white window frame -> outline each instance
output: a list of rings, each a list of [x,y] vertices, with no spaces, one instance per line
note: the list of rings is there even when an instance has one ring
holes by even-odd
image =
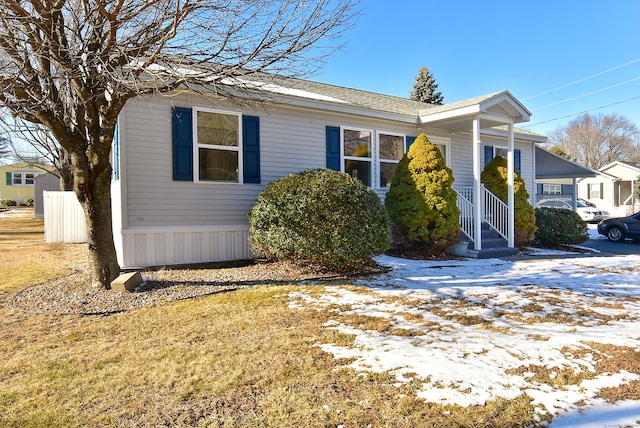
[[[553,184],[543,183],[543,194],[548,195],[561,195],[562,193],[562,185],[560,184]],[[553,192],[551,189],[553,186]]]
[[[223,110],[200,107],[193,107],[192,112],[192,124],[194,144],[193,145],[193,161],[194,183],[217,184],[243,184],[243,155],[242,144],[243,140],[242,129],[242,114],[236,111]],[[238,117],[238,146],[225,146],[206,144],[200,144],[198,137],[198,129],[197,122],[198,112],[202,112],[234,116]],[[238,177],[238,181],[222,180],[200,180],[199,148],[229,151],[233,151],[238,153],[238,170],[237,168]]]
[[[588,199],[602,199],[601,188],[602,187],[603,187],[601,183],[596,183],[598,184],[591,184],[590,186]]]
[[[451,169],[451,154],[450,150],[451,144],[451,139],[442,137],[428,137],[429,141],[433,144],[439,146],[444,146],[446,153],[442,154],[445,160],[445,165]]]
[[[382,176],[381,171],[381,163],[395,164],[399,164],[400,160],[382,159],[380,153],[380,135],[385,135],[402,137],[402,144],[403,156],[406,152],[406,134],[397,132],[381,130],[376,130],[374,142],[375,149],[373,151],[376,157],[374,165],[375,165],[375,169],[373,173],[375,186],[371,188],[380,189],[388,189],[388,186],[380,186],[380,180]]]
[[[357,127],[358,126],[340,126],[340,144],[341,172],[345,172],[345,164],[347,160],[362,161],[360,162],[367,161],[370,163],[370,174],[369,179],[370,183],[369,188],[378,188],[374,186],[375,182],[374,182],[376,174],[375,170],[376,144],[376,134],[373,129]],[[368,158],[351,156],[346,156],[344,153],[345,146],[344,137],[345,130],[370,133],[371,137],[370,155]]]
[[[12,185],[19,186],[33,186],[35,183],[35,178],[40,174],[37,172],[31,172],[17,171],[13,171],[12,174]],[[28,178],[32,181],[32,183],[27,183]],[[16,178],[19,178],[19,183],[16,183]],[[27,175],[32,175],[31,179],[27,177]]]

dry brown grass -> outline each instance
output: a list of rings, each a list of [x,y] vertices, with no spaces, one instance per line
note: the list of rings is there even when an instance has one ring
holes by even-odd
[[[0,253],[4,254],[0,268],[0,353],[0,425],[4,427],[135,426],[303,427],[513,427],[534,425],[534,409],[526,395],[510,400],[494,400],[481,407],[467,408],[429,404],[415,397],[422,384],[419,378],[398,387],[394,376],[384,373],[356,373],[344,367],[349,361],[336,359],[316,346],[320,343],[333,343],[340,346],[353,346],[354,336],[325,328],[324,323],[335,318],[336,312],[289,309],[287,295],[292,292],[322,293],[324,286],[266,285],[184,301],[161,304],[109,316],[51,316],[18,312],[6,303],[22,288],[66,274],[84,255],[84,245],[44,245],[42,238],[42,222],[28,218],[0,219]],[[394,329],[386,318],[345,315],[343,321],[392,334],[415,336],[419,331]],[[620,356],[618,361],[635,354],[630,350],[602,349],[597,352]],[[606,396],[635,396],[638,386],[634,384]],[[416,322],[421,319],[404,312],[402,317]],[[478,320],[469,317],[468,325],[476,325]],[[626,369],[639,370],[627,362]],[[602,365],[602,371],[616,368]]]

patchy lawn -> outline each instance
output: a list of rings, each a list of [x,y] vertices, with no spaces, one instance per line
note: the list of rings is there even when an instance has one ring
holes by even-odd
[[[640,396],[640,334],[636,326],[640,312],[639,257],[565,259],[560,261],[517,262],[487,261],[414,262],[384,257],[379,261],[395,268],[390,274],[359,280],[253,286],[189,300],[159,303],[108,316],[58,316],[27,313],[9,305],[13,296],[25,287],[66,275],[84,259],[84,246],[42,243],[42,221],[24,218],[0,218],[0,249],[4,255],[0,267],[0,355],[0,426],[153,426],[358,427],[365,426],[420,427],[427,426],[486,427],[543,426],[554,417],[583,408],[592,411],[617,403],[627,411]],[[211,272],[194,270],[193,277]]]

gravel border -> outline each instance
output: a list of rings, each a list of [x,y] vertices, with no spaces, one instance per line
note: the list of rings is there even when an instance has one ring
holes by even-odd
[[[93,288],[88,272],[78,270],[67,276],[25,288],[16,294],[9,303],[12,308],[28,313],[58,315],[108,315],[167,302],[196,298],[258,285],[277,284],[295,284],[305,281],[328,281],[347,277],[330,273],[323,274],[285,262],[255,263],[238,267],[200,269],[166,269],[141,271],[144,283],[134,291],[121,293]],[[379,267],[358,274],[357,276],[385,273],[385,268]]]

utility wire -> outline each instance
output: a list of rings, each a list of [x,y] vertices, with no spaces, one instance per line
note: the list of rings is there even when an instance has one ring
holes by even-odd
[[[543,95],[565,88],[582,82],[616,70],[632,64],[640,61],[640,58],[633,60],[628,62],[600,72],[580,79],[560,86],[558,87],[547,90],[522,99],[524,101]]]
[[[635,97],[632,97],[627,99],[615,102],[602,106],[597,107],[579,112],[558,117],[544,121],[531,124],[523,125],[519,125],[520,128],[531,128],[531,127],[567,118],[584,114],[597,110],[602,109],[616,105],[626,103],[635,100],[640,99],[640,95]]]
[[[539,110],[560,104],[578,99],[614,88],[620,86],[639,80],[640,80],[640,76],[632,79],[612,85],[596,90],[583,94],[552,103],[548,104],[539,107],[531,108],[535,110]]]

